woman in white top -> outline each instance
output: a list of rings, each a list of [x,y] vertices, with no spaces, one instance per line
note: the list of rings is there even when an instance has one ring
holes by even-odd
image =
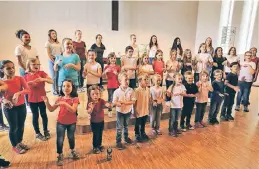
[[[226,56],[227,62],[224,63],[224,67],[226,76],[227,76],[227,74],[231,72],[230,68],[230,64],[234,62],[240,62],[240,58],[238,57],[236,53],[236,49],[235,47],[231,47],[228,52],[228,55]]]
[[[15,48],[15,54],[17,58],[20,69],[19,69],[21,77],[22,76],[26,75],[25,74],[26,67],[26,63],[29,58],[35,58],[39,59],[38,56],[37,50],[31,46],[30,45],[31,40],[30,35],[27,31],[21,29],[16,32],[16,37],[21,40],[22,43]]]
[[[54,82],[52,86],[54,96],[58,94],[58,72],[54,71],[54,65],[55,59],[57,55],[61,55],[62,50],[62,46],[59,42],[57,38],[57,32],[54,30],[52,29],[48,31],[48,40],[45,45],[46,52],[49,58],[49,70],[52,78]]]
[[[153,59],[155,56],[156,52],[159,48],[157,40],[157,36],[156,35],[152,35],[148,46],[147,47],[147,53],[149,56],[149,62],[152,63]]]

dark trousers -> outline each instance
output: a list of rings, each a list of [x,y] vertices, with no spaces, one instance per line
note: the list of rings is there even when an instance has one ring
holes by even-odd
[[[236,93],[226,93],[229,95],[225,95],[225,96],[222,108],[221,109],[221,116],[225,116],[233,114],[232,113],[232,108],[234,104],[235,94]]]
[[[156,105],[158,106],[151,106],[151,113],[150,120],[151,128],[155,130],[159,130],[160,126],[161,117],[163,109],[163,105],[161,104]]]
[[[79,72],[78,80],[79,82],[79,86],[80,88],[84,87],[84,82],[83,73],[84,65],[86,64],[86,60],[83,60],[82,58],[81,63],[81,68]]]
[[[184,105],[182,111],[181,117],[180,126],[184,126],[185,120],[186,117],[186,126],[190,125],[190,121],[192,113],[194,107],[194,103],[196,102],[192,101],[184,101],[183,104]]]
[[[240,89],[240,92],[239,90],[237,97],[236,104],[238,107],[241,103],[241,100],[244,106],[248,106],[249,94],[251,93],[249,92],[251,87],[252,82],[239,81],[238,84],[238,85]]]
[[[129,82],[129,87],[133,89],[136,88],[136,79],[130,79]]]
[[[207,102],[205,103],[196,103],[196,107],[195,120],[195,124],[197,122],[201,122],[202,121],[206,110]]]
[[[104,128],[104,121],[102,122],[97,123],[91,122],[91,129],[93,133],[93,141],[92,139],[93,148],[97,148],[101,146],[102,146],[102,136]]]
[[[12,145],[14,147],[19,143],[21,143],[23,139],[24,129],[24,125],[27,113],[25,104],[18,106],[16,106],[10,109],[4,108],[4,112],[10,128],[9,133],[9,138]]]
[[[181,109],[179,108],[170,108],[170,112],[169,123],[169,132],[177,131],[178,127],[178,118],[181,112]]]
[[[62,154],[63,152],[63,146],[65,135],[66,129],[67,131],[67,135],[69,143],[69,146],[72,151],[75,147],[75,137],[76,123],[70,124],[62,124],[58,122],[57,121],[56,128],[57,138],[56,142],[57,148],[57,152],[58,154]]]
[[[34,129],[36,134],[39,134],[40,133],[39,124],[38,119],[39,121],[39,111],[42,119],[43,127],[44,132],[45,131],[48,131],[48,119],[46,111],[46,106],[44,102],[40,102],[38,103],[29,103],[32,113],[33,119],[32,121]]]
[[[116,143],[117,143],[121,142],[122,138],[122,131],[123,129],[124,139],[124,140],[128,138],[128,127],[130,119],[131,112],[125,114],[123,113],[117,112],[116,115]]]
[[[212,97],[210,105],[210,108],[208,116],[208,120],[212,120],[216,119],[220,109],[221,103],[222,105],[223,98],[218,98],[216,99]]]
[[[169,80],[166,80],[166,89],[168,89],[174,82]],[[166,95],[166,101],[170,101],[172,99]]]
[[[145,131],[145,126],[148,116],[148,115],[142,117],[136,118],[135,127],[134,132],[135,130],[135,135],[139,135],[140,136],[144,134],[146,134]]]
[[[199,73],[194,73],[194,83],[196,84],[199,80]]]

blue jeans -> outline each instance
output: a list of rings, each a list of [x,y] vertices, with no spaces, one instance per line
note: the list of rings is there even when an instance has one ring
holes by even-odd
[[[210,110],[208,116],[208,120],[211,120],[216,119],[217,115],[219,112],[221,104],[222,104],[223,98],[219,99],[215,99],[213,98],[211,99]]]
[[[51,77],[52,78],[54,83],[53,83],[52,87],[53,91],[59,92],[58,91],[58,75],[59,75],[58,71],[56,71],[58,72],[54,71],[54,64],[51,60],[47,61],[49,62],[49,69]]]
[[[147,115],[142,117],[136,118],[135,127],[134,132],[135,130],[135,136],[141,136],[145,134],[146,134],[145,131],[145,126],[148,116],[149,115]]]
[[[128,126],[130,119],[131,112],[125,114],[118,112],[116,114],[116,143],[120,143],[122,139],[122,131],[123,129],[124,139],[126,139],[128,138]]]
[[[155,130],[159,130],[160,126],[161,117],[163,109],[163,108],[162,104],[158,104],[157,106],[152,106],[151,109],[151,114],[150,118],[151,128]]]
[[[57,152],[58,154],[62,154],[63,152],[63,146],[65,135],[66,129],[67,131],[67,135],[69,143],[69,146],[71,150],[73,150],[75,146],[75,136],[74,138],[76,127],[76,123],[70,124],[62,124],[58,122],[57,121],[56,128],[57,138],[56,142],[57,146]]]
[[[244,106],[248,106],[249,97],[251,85],[252,82],[239,81],[238,84],[238,85],[240,89],[240,91],[238,93],[236,103],[237,106],[240,106],[241,102],[241,100]]]
[[[169,132],[177,131],[178,127],[178,118],[181,112],[181,108],[171,108],[170,110],[169,125]]]
[[[221,109],[221,116],[225,116],[233,114],[232,113],[232,108],[234,104],[235,94],[236,93],[228,93],[228,95],[225,95],[224,101],[223,105]]]

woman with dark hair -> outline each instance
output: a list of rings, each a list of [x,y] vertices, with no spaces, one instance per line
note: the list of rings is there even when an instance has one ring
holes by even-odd
[[[171,50],[173,50],[173,49],[177,51],[178,55],[177,53],[177,59],[179,62],[181,58],[179,57],[183,55],[183,50],[181,45],[181,41],[179,37],[176,37],[174,40]]]
[[[147,47],[147,53],[149,57],[149,63],[152,63],[155,56],[156,52],[159,48],[158,44],[157,37],[156,35],[152,35],[150,39],[149,45]]]
[[[209,37],[205,40],[206,48],[207,53],[209,53],[212,57],[214,53],[214,48],[212,46],[212,39]]]
[[[58,73],[54,71],[54,64],[56,56],[61,54],[62,49],[61,45],[58,40],[57,37],[57,32],[54,30],[52,29],[48,31],[48,40],[45,45],[47,56],[48,54],[49,60],[49,70],[52,78],[54,82],[52,86],[53,90],[53,94],[56,95],[58,94]]]
[[[95,51],[97,55],[96,60],[101,66],[103,72],[104,65],[103,58],[104,50],[106,50],[106,49],[102,42],[102,36],[101,34],[97,34],[96,37],[96,43],[91,46],[91,49]],[[100,83],[99,85],[102,90],[104,90],[103,86],[103,82],[101,77],[100,79]]]
[[[223,56],[223,49],[221,47],[217,47],[215,50],[215,51],[213,59],[212,68],[211,77],[211,81],[212,83],[215,79],[214,75],[214,71],[218,69],[222,71],[223,73],[224,71],[224,65],[227,61],[225,60],[228,60],[224,57]],[[222,79],[224,76],[224,74],[221,75],[223,75]]]
[[[236,62],[240,63],[240,59],[237,55],[236,53],[236,49],[235,47],[231,47],[228,52],[228,55],[226,56],[227,62],[224,63],[225,69],[225,74],[227,77],[227,74],[231,72],[230,68],[230,64],[234,62]]]

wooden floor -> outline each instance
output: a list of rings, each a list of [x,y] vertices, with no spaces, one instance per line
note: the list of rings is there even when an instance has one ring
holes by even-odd
[[[162,121],[161,126],[163,135],[156,138],[152,138],[149,142],[127,146],[127,149],[120,151],[113,147],[113,160],[109,162],[105,161],[106,153],[96,155],[91,153],[92,144],[92,134],[80,135],[76,135],[76,150],[80,153],[81,159],[77,161],[73,161],[66,159],[63,167],[56,167],[56,147],[55,124],[57,112],[48,113],[49,119],[49,127],[53,136],[48,142],[41,142],[36,140],[31,123],[31,114],[27,114],[26,127],[24,137],[24,142],[33,148],[24,155],[18,155],[11,151],[11,147],[8,138],[8,132],[0,132],[0,153],[13,163],[10,168],[24,169],[49,168],[62,168],[66,169],[79,168],[83,169],[88,168],[108,168],[112,169],[117,168],[160,168],[207,169],[244,169],[249,168],[254,169],[259,168],[259,126],[258,122],[259,92],[259,88],[253,88],[251,96],[251,104],[250,108],[251,112],[247,113],[239,112],[234,113],[235,117],[235,122],[223,122],[218,125],[183,133],[180,137],[176,138],[168,136],[167,127],[168,129],[168,120]],[[110,146],[115,147],[115,129],[105,130],[103,137],[103,144],[105,147]],[[64,151],[66,157],[69,151],[67,140],[65,140]],[[134,136],[132,125],[129,129],[131,138]],[[81,101],[80,109],[84,109],[85,102]],[[150,128],[148,124],[147,133],[150,134]],[[87,115],[81,113],[80,118]]]

